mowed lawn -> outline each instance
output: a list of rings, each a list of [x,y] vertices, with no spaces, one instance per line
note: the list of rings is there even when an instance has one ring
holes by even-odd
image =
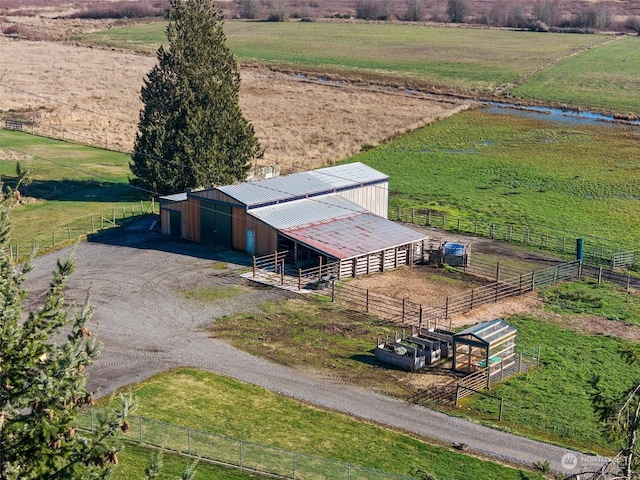
[[[30,135],[25,133],[0,130],[0,176],[7,185],[15,186],[16,166],[29,171],[30,183],[19,188],[23,202],[14,208],[12,215],[14,230],[12,234],[12,244],[19,245],[19,251],[25,254],[29,252],[34,241],[43,249],[50,248],[55,240],[59,243],[84,234],[91,233],[92,227],[96,230],[102,226],[103,220],[121,219],[149,208],[151,194],[134,188],[128,185],[129,167],[129,157],[124,154]]]
[[[382,79],[402,85],[417,85],[450,91],[454,89],[470,92],[490,93],[503,85],[516,83],[543,67],[584,49],[601,44],[612,37],[601,35],[579,35],[508,31],[504,30],[452,28],[414,25],[304,22],[260,22],[226,21],[225,28],[229,46],[241,62],[254,62],[288,68],[297,68],[328,74],[353,74]],[[84,42],[116,47],[132,48],[140,51],[153,52],[164,39],[165,22],[109,30],[80,36],[78,39]]]
[[[640,115],[640,45],[640,36],[625,36],[567,59],[534,75],[523,84],[511,92],[517,97],[560,103],[572,108],[598,109],[636,116]]]
[[[467,218],[474,218],[503,225],[509,224],[550,228],[556,231],[608,239],[624,246],[636,246],[640,237],[640,203],[640,145],[637,127],[598,124],[590,125],[554,122],[517,115],[491,113],[481,109],[462,113],[371,150],[356,155],[349,161],[360,161],[390,175],[390,211],[398,206],[428,208]]]

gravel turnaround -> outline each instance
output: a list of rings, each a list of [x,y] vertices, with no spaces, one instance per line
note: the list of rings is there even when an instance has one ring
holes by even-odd
[[[314,373],[275,364],[236,349],[221,341],[209,338],[204,328],[215,318],[240,311],[251,311],[257,305],[289,295],[272,288],[251,288],[245,294],[204,307],[201,303],[186,298],[181,292],[218,284],[235,284],[239,282],[238,271],[247,267],[247,258],[240,254],[208,250],[199,245],[169,239],[148,231],[151,220],[145,219],[115,230],[104,232],[72,249],[57,252],[35,259],[36,269],[29,274],[27,284],[30,294],[26,307],[38,305],[47,290],[57,258],[67,258],[71,251],[77,262],[77,268],[66,289],[66,299],[71,304],[81,305],[89,290],[95,311],[90,327],[103,345],[101,355],[89,371],[89,388],[106,395],[121,387],[144,380],[156,373],[180,366],[198,367],[263,387],[274,392],[319,406],[440,441],[447,445],[466,444],[469,451],[494,459],[529,466],[537,462],[549,461],[553,471],[571,473],[562,466],[562,455],[573,453],[579,462],[590,460],[579,453],[512,435],[334,380]]]

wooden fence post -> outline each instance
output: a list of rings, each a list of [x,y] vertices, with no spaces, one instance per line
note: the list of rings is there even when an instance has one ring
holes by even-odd
[[[332,303],[335,302],[335,280],[332,280],[332,284],[331,299]]]
[[[55,230],[53,230],[52,233],[52,248],[55,248],[56,243],[55,242]]]
[[[302,278],[301,271],[302,271],[299,267],[298,272],[298,290],[301,290],[301,276]],[[333,302],[333,297],[332,300]]]
[[[457,385],[456,383],[456,387],[455,404],[453,404],[457,407],[459,403],[460,393],[460,387],[459,382]]]
[[[254,255],[252,256],[253,262],[253,278],[257,277],[256,276],[256,256]]]
[[[533,271],[531,275],[532,280],[531,281],[531,290],[532,292],[535,291],[535,271]]]
[[[403,296],[402,301],[402,322],[404,325],[405,319],[405,299]]]
[[[367,288],[366,293],[366,298],[365,313],[369,314],[369,291]]]
[[[284,285],[284,259],[285,258],[281,259],[281,265],[280,269],[281,277],[281,286]]]
[[[418,322],[419,333],[421,332],[423,321],[423,307],[421,303],[419,306],[419,324]]]
[[[70,226],[71,225],[67,224],[68,238],[68,240],[71,240],[71,231]]]
[[[471,289],[471,296],[470,303],[470,307],[471,311],[473,309],[474,301],[474,289]]]
[[[498,261],[497,260],[496,267],[496,284],[499,280],[500,266],[500,262]]]
[[[445,308],[445,319],[449,318],[448,312],[449,310],[449,296],[446,297]]]
[[[499,415],[499,419],[497,419],[501,422],[503,417],[504,397],[500,397],[500,402]]]
[[[541,345],[538,345],[537,350],[536,362],[536,366],[539,366],[540,362],[541,350]]]
[[[603,268],[600,266],[599,268],[597,281],[598,283],[598,285],[600,285],[602,280],[602,272]]]

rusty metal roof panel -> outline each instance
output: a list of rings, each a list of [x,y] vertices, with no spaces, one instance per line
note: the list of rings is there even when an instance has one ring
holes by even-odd
[[[282,234],[308,247],[340,260],[344,260],[425,240],[427,236],[410,228],[370,213],[363,212],[328,222],[315,224],[297,228],[282,230]]]
[[[315,224],[331,222],[337,219],[360,214],[367,210],[338,195],[326,195],[290,202],[277,204],[250,210],[251,215],[279,230],[299,228]]]
[[[330,167],[252,182],[248,182],[219,187],[219,190],[246,205],[248,209],[257,208],[300,199],[323,195],[366,185],[372,185],[388,182],[388,176],[359,162]]]

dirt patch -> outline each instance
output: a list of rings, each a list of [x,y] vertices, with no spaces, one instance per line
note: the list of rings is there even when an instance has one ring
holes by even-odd
[[[448,99],[407,94],[403,89],[377,87],[346,82],[328,83],[253,66],[241,66],[240,105],[246,117],[253,125],[266,154],[260,164],[279,164],[283,173],[318,167],[347,157],[360,151],[364,145],[376,145],[390,138],[454,114],[470,106],[470,102],[453,102]],[[156,62],[155,57],[123,52],[77,46],[55,42],[34,42],[0,37],[0,52],[4,66],[0,88],[0,117],[19,117],[36,122],[36,133],[128,152],[133,148],[141,104],[140,93],[144,78]],[[100,28],[103,24],[96,22],[91,28]],[[90,28],[81,23],[75,29]]]

